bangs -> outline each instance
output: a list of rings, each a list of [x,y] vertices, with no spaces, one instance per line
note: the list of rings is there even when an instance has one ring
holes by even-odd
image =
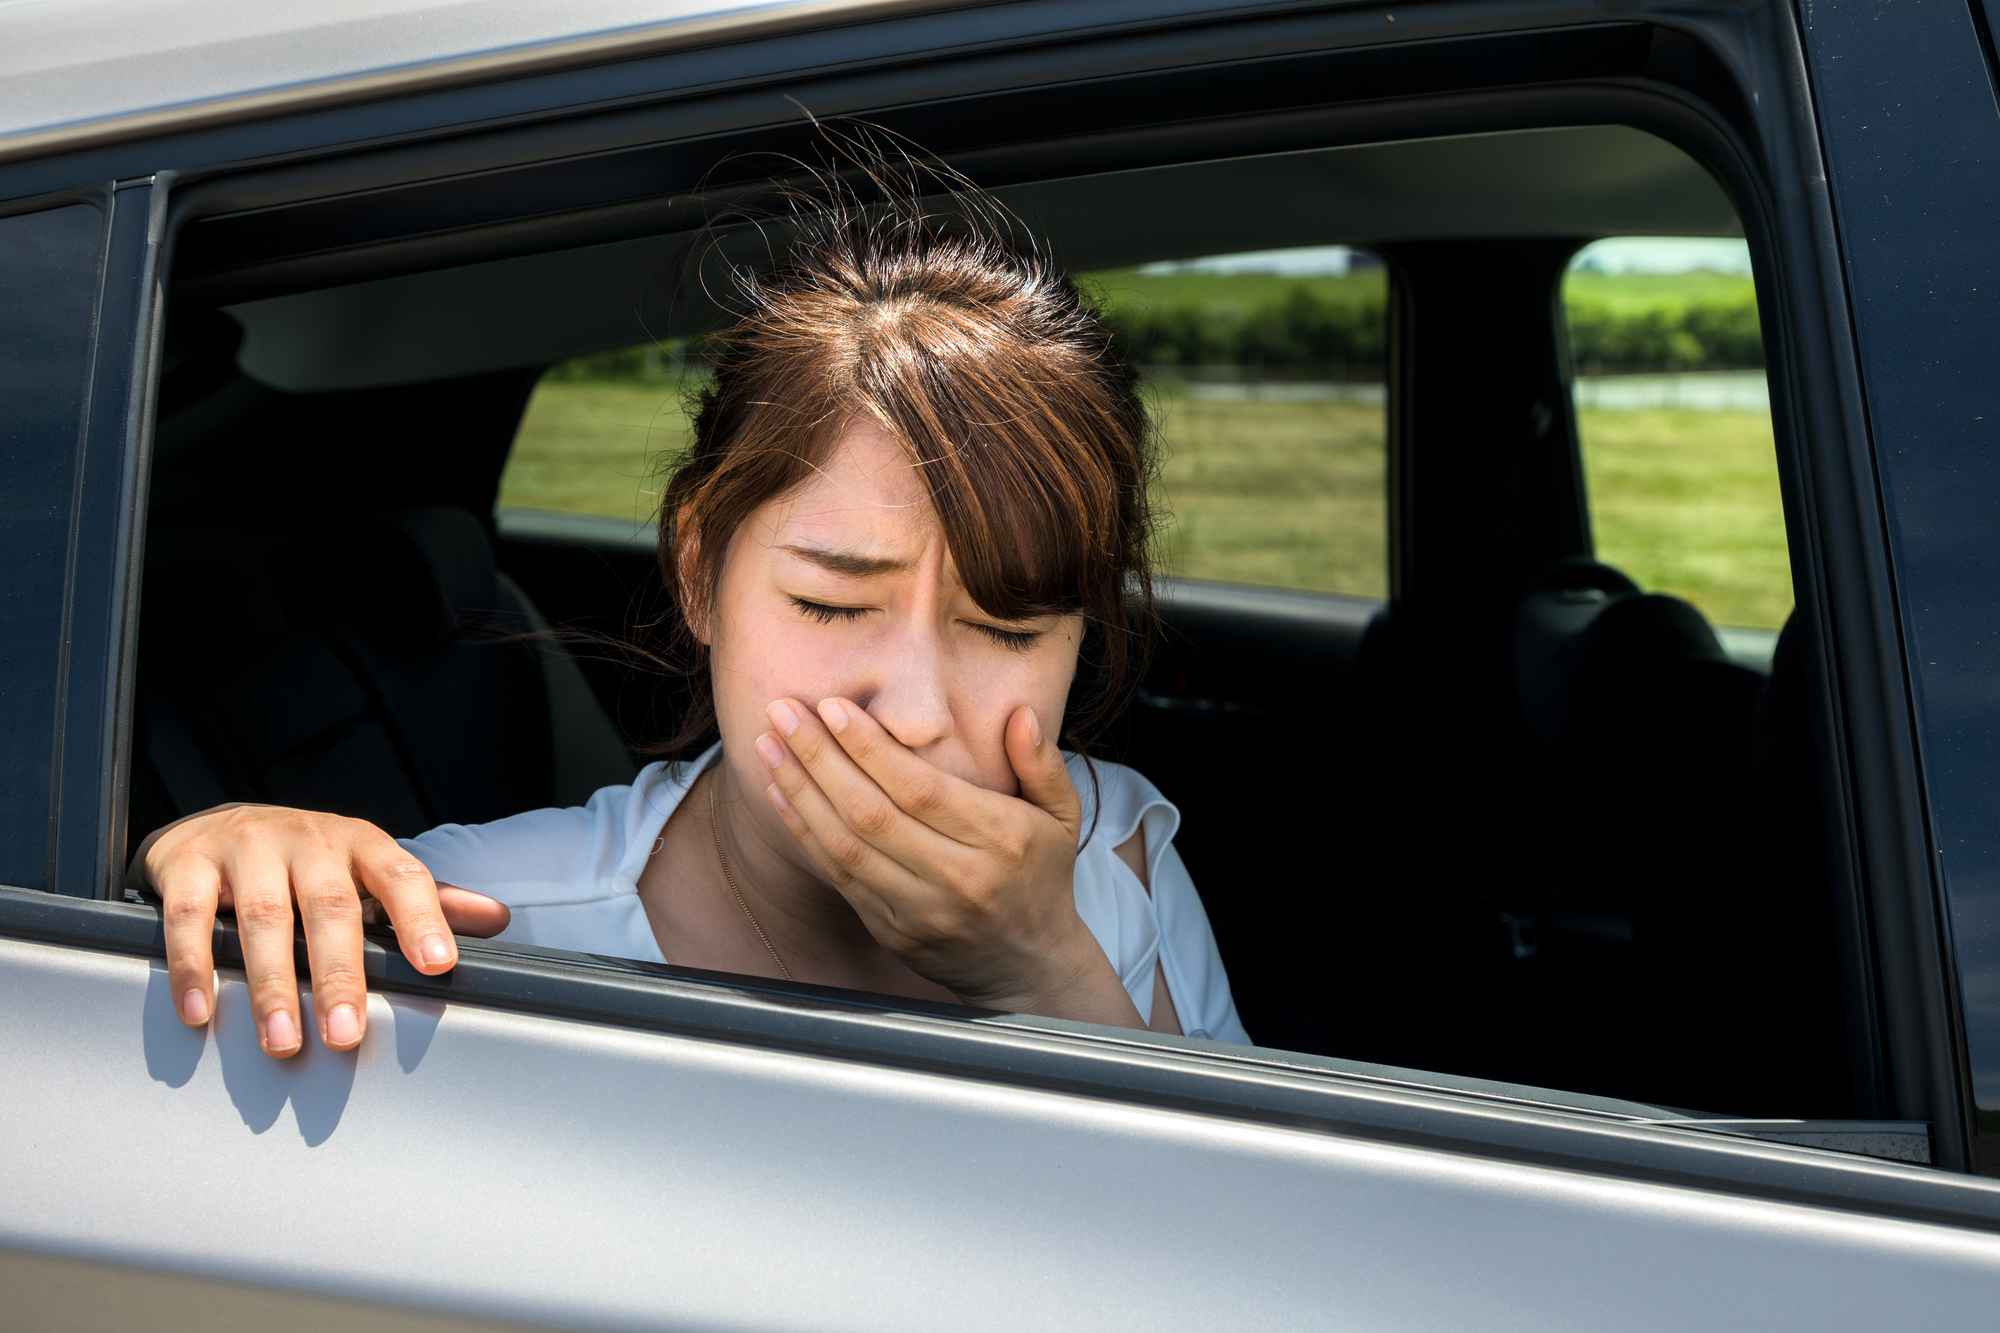
[[[1081,350],[1052,340],[1015,337],[989,311],[977,313],[928,300],[884,303],[871,310],[853,365],[854,398],[903,445],[923,478],[963,586],[984,612],[1004,620],[1082,612],[1102,615],[1103,594],[1121,589],[1130,529],[1143,522],[1143,495],[1134,484],[1140,471],[1112,456],[1106,441],[1130,440],[1144,425],[1107,411],[1106,395],[1089,382],[1093,366],[1076,364]]]

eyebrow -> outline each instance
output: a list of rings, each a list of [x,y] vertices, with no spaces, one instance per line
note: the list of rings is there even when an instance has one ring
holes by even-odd
[[[910,561],[879,557],[871,557],[849,552],[799,545],[787,545],[780,548],[833,573],[850,577],[864,578],[904,570],[910,567]]]

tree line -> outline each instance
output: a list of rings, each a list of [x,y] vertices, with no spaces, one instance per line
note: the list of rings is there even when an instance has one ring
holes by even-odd
[[[1379,292],[1348,299],[1326,295],[1301,282],[1277,298],[1243,308],[1201,302],[1118,303],[1105,310],[1141,362],[1162,368],[1218,365],[1326,369],[1334,378],[1361,378],[1378,372],[1385,359],[1385,303]],[[1630,310],[1587,299],[1569,303],[1569,334],[1573,363],[1581,374],[1760,369],[1763,365],[1761,334],[1754,300],[1697,302]]]
[[[1382,289],[1324,291],[1299,281],[1272,298],[1250,304],[1165,299],[1105,301],[1101,308],[1139,362],[1161,369],[1207,366],[1282,369],[1311,378],[1368,379],[1378,377],[1385,358],[1386,319]],[[1622,309],[1588,296],[1568,302],[1569,336],[1573,363],[1580,374],[1762,369],[1764,350],[1753,296],[1738,300],[1709,299]],[[553,369],[551,378],[567,380],[653,381],[678,378],[680,369],[700,370],[706,339],[675,340],[654,349],[631,347],[574,359]]]

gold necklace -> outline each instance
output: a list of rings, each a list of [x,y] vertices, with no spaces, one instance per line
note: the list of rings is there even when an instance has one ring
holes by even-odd
[[[787,981],[796,981],[749,907],[735,881],[727,860],[720,832],[716,798],[716,786],[720,777],[711,778],[710,805],[711,827],[719,862],[727,885],[746,918]]]

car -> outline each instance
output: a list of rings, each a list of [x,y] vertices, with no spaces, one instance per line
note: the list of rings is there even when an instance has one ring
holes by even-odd
[[[2000,234],[2000,70],[1984,5],[1427,3],[1068,0],[448,5],[418,0],[252,12],[213,1],[47,0],[0,20],[0,994],[4,994],[0,1271],[20,1326],[511,1328],[1873,1327],[1982,1321],[2000,1284],[2000,920],[1993,911],[2000,783],[2000,522]],[[747,224],[830,123],[914,145],[992,193],[1066,267],[1116,282],[1210,257],[1341,246],[1382,262],[1383,441],[1352,505],[1378,570],[1348,587],[1250,573],[1163,581],[1164,637],[1108,748],[1169,795],[1253,1045],[1122,1031],[473,939],[449,975],[421,976],[371,927],[369,1041],[274,1063],[258,1051],[227,919],[216,1023],[184,1028],[167,994],[160,906],[126,885],[130,849],[166,820],[236,798],[365,816],[397,835],[564,802],[630,777],[679,697],[642,659],[578,645],[643,635],[658,568],[650,522],[501,505],[551,366],[640,344],[693,356],[724,315],[701,279],[784,251],[787,230]],[[1582,246],[1611,237],[1741,238],[1753,277],[1768,416],[1781,623],[1735,629],[1601,557],[1610,479],[1587,468],[1562,284]],[[1238,512],[1251,557],[1279,538],[1268,498]],[[1301,445],[1262,495],[1307,488]]]

